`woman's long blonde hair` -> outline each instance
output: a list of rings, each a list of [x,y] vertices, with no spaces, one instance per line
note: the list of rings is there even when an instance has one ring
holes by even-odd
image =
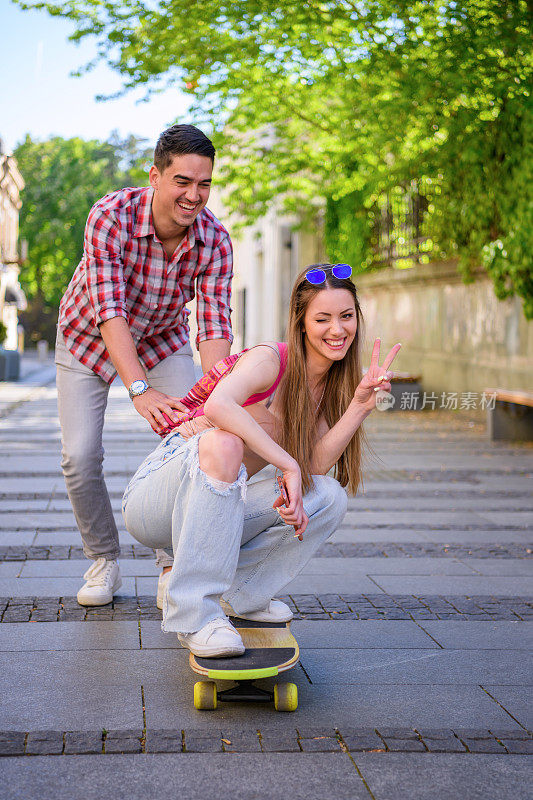
[[[324,415],[329,427],[333,427],[347,409],[362,377],[360,349],[363,335],[363,318],[354,284],[348,279],[338,279],[330,271],[326,271],[326,282],[318,285],[311,284],[305,277],[308,269],[330,267],[330,264],[314,264],[305,268],[297,278],[291,295],[287,330],[288,356],[287,366],[279,388],[280,405],[283,410],[280,428],[280,446],[299,463],[302,476],[302,486],[305,494],[312,486],[312,451],[317,438],[317,421],[320,415]],[[327,375],[322,402],[317,410],[310,391],[306,371],[306,351],[304,327],[304,317],[310,301],[325,288],[348,290],[354,300],[357,323],[356,335],[343,359],[332,363]],[[334,477],[354,496],[361,482],[361,458],[364,435],[360,425],[335,466]]]

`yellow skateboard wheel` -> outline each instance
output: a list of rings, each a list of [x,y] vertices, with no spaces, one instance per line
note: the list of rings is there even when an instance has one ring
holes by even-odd
[[[199,710],[212,710],[217,708],[217,687],[215,681],[200,681],[195,683],[194,688],[194,707]]]
[[[274,687],[274,706],[277,711],[284,711],[291,712],[296,710],[298,705],[298,695],[297,686],[293,683],[276,683]]]

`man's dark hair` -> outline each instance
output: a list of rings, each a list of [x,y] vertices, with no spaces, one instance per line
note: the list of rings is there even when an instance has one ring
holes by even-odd
[[[194,126],[185,124],[176,124],[162,132],[156,144],[154,155],[154,163],[160,173],[171,164],[174,155],[196,154],[209,157],[214,164],[215,149],[210,139],[200,130]]]

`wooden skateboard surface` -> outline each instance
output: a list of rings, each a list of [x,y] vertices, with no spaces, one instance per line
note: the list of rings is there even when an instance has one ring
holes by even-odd
[[[190,653],[190,666],[197,673],[206,677],[232,680],[237,679],[243,680],[274,676],[294,666],[299,661],[299,650],[297,642],[290,630],[290,623],[260,623],[237,618],[230,618],[233,625],[238,629],[246,649],[243,655],[223,658],[201,657]]]

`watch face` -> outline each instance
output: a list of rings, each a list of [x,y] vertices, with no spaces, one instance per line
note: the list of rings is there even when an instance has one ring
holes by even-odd
[[[139,379],[133,382],[130,387],[130,392],[135,393],[142,392],[146,385],[144,381]]]

